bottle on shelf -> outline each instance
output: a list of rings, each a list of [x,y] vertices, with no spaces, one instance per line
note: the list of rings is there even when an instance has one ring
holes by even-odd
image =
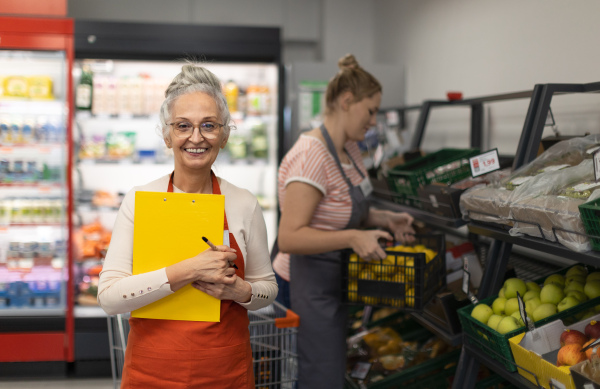
[[[82,110],[91,110],[92,106],[93,86],[93,75],[91,69],[89,65],[83,65],[82,70],[81,76],[78,84],[76,88],[76,100],[75,104],[77,109]]]
[[[238,106],[239,88],[237,84],[232,80],[230,80],[225,84],[224,89],[225,99],[226,99],[229,110],[232,114],[238,111]]]

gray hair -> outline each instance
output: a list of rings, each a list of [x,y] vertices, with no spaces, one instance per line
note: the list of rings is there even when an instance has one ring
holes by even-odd
[[[165,99],[161,106],[159,115],[162,138],[169,138],[169,124],[171,120],[171,110],[175,101],[183,95],[191,93],[200,92],[206,93],[214,99],[217,106],[219,116],[222,121],[225,136],[229,135],[231,128],[235,129],[235,125],[232,120],[218,77],[207,69],[194,63],[188,63],[183,66],[181,71],[172,81],[165,91]]]

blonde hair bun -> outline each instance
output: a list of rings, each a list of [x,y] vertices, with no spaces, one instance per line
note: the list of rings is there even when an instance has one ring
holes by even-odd
[[[339,59],[338,62],[338,66],[341,70],[348,69],[357,69],[361,67],[353,54],[346,54],[346,55]]]

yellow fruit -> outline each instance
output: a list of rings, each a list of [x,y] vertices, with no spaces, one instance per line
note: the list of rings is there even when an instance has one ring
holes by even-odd
[[[372,271],[368,269],[363,269],[359,274],[359,279],[371,280],[375,280],[376,278]]]
[[[405,302],[407,307],[414,307],[415,305],[415,295],[414,288],[410,288],[406,290],[405,297]]]
[[[426,249],[424,252],[426,256],[426,263],[428,263],[436,257],[437,254],[438,253],[430,249]]]
[[[423,245],[415,245],[414,248],[415,252],[422,252],[426,250],[427,248]]]

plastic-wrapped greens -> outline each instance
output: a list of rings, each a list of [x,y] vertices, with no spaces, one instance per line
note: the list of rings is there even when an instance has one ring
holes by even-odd
[[[510,218],[514,220],[514,226],[510,231],[510,235],[517,235],[524,234],[545,239],[553,242],[557,241],[567,247],[578,252],[590,251],[591,247],[588,238],[584,236],[585,232],[578,206],[586,201],[595,190],[600,188],[600,184],[592,183],[594,176],[592,160],[588,159],[574,167],[538,176],[519,188],[519,197],[512,201],[510,209]]]
[[[523,196],[527,196],[527,191],[524,195],[521,187],[527,187],[531,181],[536,181],[539,177],[551,174],[560,174],[561,169],[570,169],[570,166],[576,166],[589,156],[588,151],[600,143],[600,135],[596,134],[589,136],[569,139],[555,144],[530,163],[518,169],[498,183],[485,186],[474,187],[466,191],[461,195],[460,206],[463,217],[476,220],[501,224],[512,224],[510,217],[510,211],[512,204]]]

